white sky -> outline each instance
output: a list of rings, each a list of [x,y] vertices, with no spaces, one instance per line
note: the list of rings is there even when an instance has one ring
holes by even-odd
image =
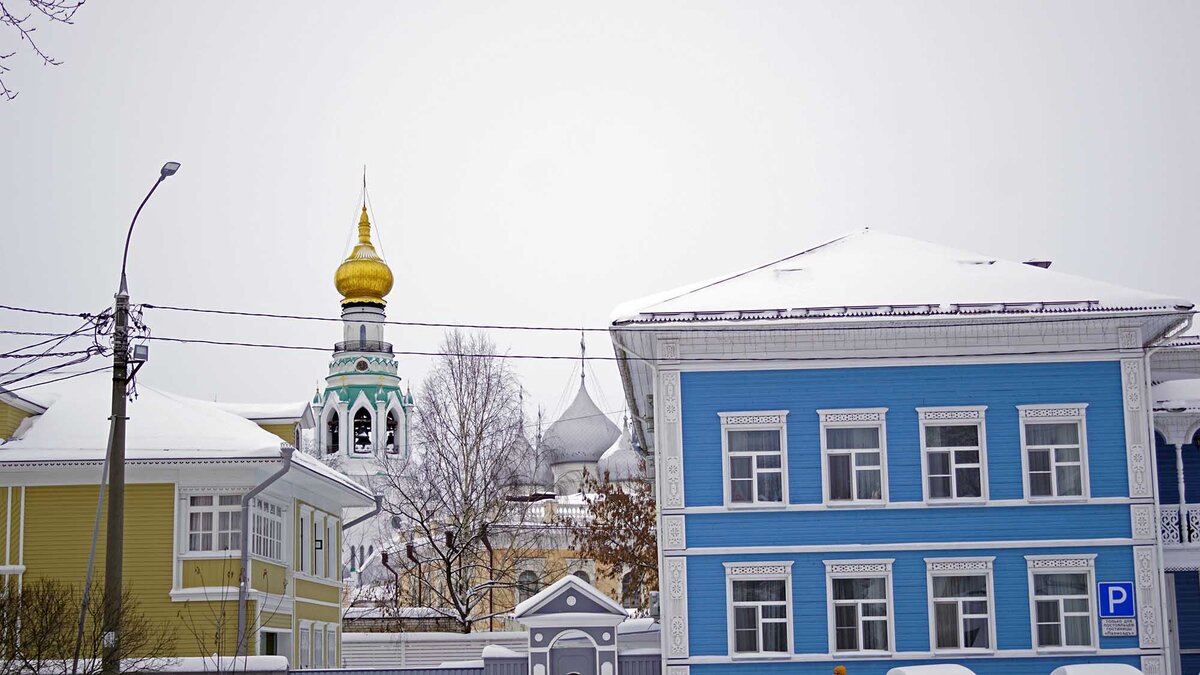
[[[125,227],[164,160],[183,162],[142,214],[132,247],[129,281],[135,302],[336,316],[340,308],[331,279],[357,218],[361,166],[367,164],[375,218],[397,280],[387,311],[394,320],[603,326],[613,306],[624,300],[782,256],[865,225],[1012,259],[1053,258],[1057,270],[1199,299],[1200,121],[1200,5],[1193,2],[689,2],[478,2],[232,3],[88,2],[72,27],[48,26],[36,35],[64,65],[46,69],[23,57],[7,78],[21,96],[0,106],[1,303],[75,311],[98,310],[112,301]],[[154,344],[144,381],[187,395],[233,401],[310,397],[328,362],[324,353]],[[329,346],[341,336],[338,325],[147,313],[155,335]],[[561,412],[575,386],[570,362],[518,362],[533,403]],[[497,333],[494,340],[513,353],[575,354],[578,334]],[[602,410],[624,407],[614,366],[595,362]],[[396,349],[432,350],[440,331],[390,328]],[[67,323],[2,312],[0,326],[11,331],[67,328]],[[401,373],[417,387],[429,360],[401,358]],[[588,353],[612,355],[605,337],[595,335]],[[0,51],[14,44],[0,33]]]

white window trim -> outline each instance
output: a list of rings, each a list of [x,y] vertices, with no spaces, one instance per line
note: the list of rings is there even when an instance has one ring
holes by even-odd
[[[821,477],[823,502],[826,506],[836,508],[848,508],[878,506],[889,502],[886,419],[887,408],[855,408],[853,409],[820,409],[816,411],[820,421]],[[879,429],[880,449],[881,499],[877,500],[830,500],[829,468],[826,430],[832,428],[859,428],[873,426]],[[853,461],[850,470],[854,471]]]
[[[922,494],[925,502],[932,505],[975,503],[986,503],[989,498],[986,428],[986,405],[970,406],[917,407],[920,428],[921,468]],[[976,423],[979,429],[979,448],[981,496],[977,498],[931,498],[929,492],[929,477],[927,456],[929,449],[926,444],[926,429],[931,426],[964,426]],[[952,485],[954,467],[953,452],[951,452]]]
[[[1026,502],[1072,502],[1085,501],[1090,498],[1090,474],[1088,458],[1086,412],[1088,403],[1071,403],[1067,404],[1017,405],[1020,440],[1020,449],[1024,497]],[[1028,453],[1025,426],[1027,422],[1038,423],[1079,422],[1079,428],[1081,481],[1082,487],[1080,496],[1031,496]]]
[[[996,601],[993,572],[994,556],[981,557],[926,558],[928,610],[930,650],[936,654],[959,655],[991,654],[996,652]],[[933,577],[974,576],[985,575],[987,588],[989,648],[985,649],[972,648],[938,649],[937,644],[937,631],[934,606],[935,602],[933,583]]]
[[[289,525],[290,511],[284,502],[261,494],[254,498],[255,502],[262,501],[277,507],[280,511],[279,522],[281,529],[280,551],[281,555],[279,559],[275,559],[254,552],[255,520],[255,515],[259,512],[257,504],[252,504],[249,522],[251,531],[250,544],[251,558],[257,559],[274,564],[288,566],[291,556],[289,536]]]
[[[826,570],[826,595],[828,652],[831,658],[839,658],[851,656],[884,656],[896,654],[894,595],[892,570],[894,559],[879,558],[875,559],[823,560]],[[832,583],[835,578],[869,578],[871,577],[886,577],[888,638],[889,650],[882,650],[836,651],[836,629]]]
[[[239,535],[237,547],[226,550],[217,550],[219,534],[219,520],[216,515],[220,496],[238,496],[239,504],[236,508],[239,518],[238,524],[240,529],[240,497],[251,488],[233,487],[216,487],[211,489],[199,488],[186,488],[178,491],[181,517],[177,522],[179,527],[179,559],[193,559],[230,558],[240,556],[241,540]],[[212,533],[213,550],[204,551],[192,551],[190,545],[191,532],[190,517],[194,509],[200,511],[209,510],[214,513]],[[191,497],[212,496],[215,504],[211,507],[191,507]],[[232,511],[235,507],[220,507]]]
[[[312,667],[312,645],[313,623],[309,621],[300,621],[298,625],[299,633],[296,641],[297,659],[300,669]]]
[[[795,621],[792,588],[792,570],[793,561],[774,561],[760,562],[748,562],[724,563],[726,581],[727,653],[733,660],[789,659],[795,652]],[[785,580],[785,599],[787,611],[787,622],[788,637],[787,652],[735,652],[735,621],[733,599],[733,581],[780,580]]]
[[[1098,605],[1096,595],[1095,562],[1096,554],[1070,554],[1068,555],[1026,555],[1031,639],[1031,647],[1038,653],[1093,653],[1099,651],[1099,622],[1097,616]],[[1091,631],[1091,646],[1085,647],[1072,646],[1052,647],[1038,647],[1036,605],[1034,581],[1034,572],[1051,574],[1062,573],[1084,573],[1088,574],[1089,616]]]
[[[721,421],[722,479],[724,506],[729,509],[777,509],[785,507],[789,504],[787,430],[786,426],[788,411],[784,410],[762,411],[724,412],[718,413]],[[777,502],[732,503],[730,491],[730,455],[727,432],[732,430],[745,431],[777,430],[780,434],[781,488],[782,500]]]

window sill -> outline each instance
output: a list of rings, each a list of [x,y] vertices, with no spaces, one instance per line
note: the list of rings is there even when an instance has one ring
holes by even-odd
[[[754,510],[785,510],[789,505],[785,502],[761,502],[759,503],[727,503],[724,505],[726,509],[731,511]]]
[[[757,653],[735,653],[731,655],[731,659],[737,661],[762,660],[787,660],[792,657],[792,653],[786,652],[761,652]]]
[[[1085,503],[1089,501],[1090,497],[1086,496],[1075,496],[1053,497],[1044,496],[1034,497],[1026,497],[1026,501],[1031,504],[1074,504]]]
[[[987,498],[951,498],[947,499],[926,499],[925,503],[930,506],[934,507],[941,506],[957,506],[968,505],[979,506],[986,505],[988,501]]]
[[[183,560],[201,560],[205,559],[212,560],[235,560],[240,559],[240,551],[234,550],[232,551],[227,551],[207,552],[203,551],[197,552],[186,552],[178,554],[178,559]]]
[[[836,652],[831,653],[831,658],[869,658],[890,657],[894,655],[894,651],[888,651],[872,650],[874,651]]]
[[[1039,654],[1084,654],[1097,653],[1100,649],[1090,646],[1085,647],[1037,647],[1033,650]]]
[[[936,657],[973,656],[990,655],[995,653],[995,649],[943,649],[933,651],[933,655]]]
[[[882,500],[864,500],[834,501],[827,500],[823,503],[827,507],[835,509],[874,508],[885,507],[889,502]]]

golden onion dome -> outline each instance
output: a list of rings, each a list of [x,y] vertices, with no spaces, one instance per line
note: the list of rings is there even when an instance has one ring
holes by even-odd
[[[393,275],[389,267],[377,253],[371,241],[369,218],[364,204],[358,227],[359,233],[359,241],[346,259],[338,267],[335,274],[335,287],[343,297],[342,304],[367,303],[386,305],[384,298],[392,289],[394,281]]]

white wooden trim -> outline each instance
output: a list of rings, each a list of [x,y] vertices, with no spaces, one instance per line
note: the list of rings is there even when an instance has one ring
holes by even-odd
[[[892,566],[895,559],[885,558],[869,559],[825,560],[826,575],[827,645],[829,658],[880,657],[885,658],[896,653],[894,596]],[[832,586],[834,579],[845,578],[886,578],[886,593],[888,650],[861,650],[850,652],[836,650],[836,624]],[[859,641],[861,646],[861,614],[856,629],[860,632]],[[853,568],[865,568],[861,571],[857,571]]]
[[[718,413],[721,420],[721,438],[723,503],[725,508],[731,510],[748,510],[777,509],[786,507],[789,502],[787,427],[787,419],[788,411],[784,410],[766,411],[723,412]],[[782,499],[779,503],[769,502],[732,503],[730,492],[730,453],[728,445],[728,434],[730,430],[744,431],[765,430],[778,431],[780,436],[780,450]],[[752,418],[771,418],[776,417],[777,421],[757,421]],[[754,479],[757,483],[757,463],[755,460],[753,470]],[[757,494],[756,483],[754,489]]]
[[[702,555],[777,554],[864,552],[870,551],[951,550],[1045,548],[1073,548],[1111,546],[1133,546],[1136,540],[1125,538],[1106,539],[1069,539],[942,542],[913,542],[866,544],[832,544],[765,546],[694,547],[672,554],[689,556]],[[1069,554],[1074,558],[1078,554]]]
[[[968,505],[980,505],[988,502],[989,496],[989,487],[987,455],[986,405],[921,407],[916,408],[918,414],[922,492],[923,499],[928,505],[944,506],[953,504]],[[981,496],[977,498],[959,498],[955,497],[934,499],[929,496],[928,450],[925,430],[930,426],[965,426],[973,424],[978,427],[978,446],[980,470]],[[973,417],[968,416],[961,419],[943,418],[943,414],[948,416],[961,413],[968,414],[973,413]],[[950,468],[953,478],[955,464],[952,450],[950,450]]]
[[[1031,645],[1036,652],[1048,654],[1096,653],[1099,649],[1099,622],[1097,617],[1098,607],[1096,595],[1095,562],[1096,554],[1053,554],[1051,555],[1026,555],[1029,610],[1031,637]],[[1087,575],[1087,582],[1089,602],[1089,619],[1091,631],[1091,647],[1038,647],[1037,622],[1034,577],[1035,572],[1052,574],[1059,573],[1083,573]]]
[[[997,650],[996,633],[996,600],[993,573],[994,555],[984,557],[953,557],[925,558],[926,570],[930,650],[939,655],[951,655],[992,654]],[[933,578],[939,576],[977,576],[983,574],[986,580],[988,615],[988,631],[989,649],[968,648],[948,649],[938,649],[936,639],[937,629],[935,617]],[[934,570],[938,564],[947,565],[961,565],[964,569],[956,570]]]
[[[722,563],[725,569],[726,599],[727,654],[736,660],[750,659],[757,660],[783,658],[795,653],[794,641],[795,627],[791,572],[793,561],[770,562],[765,560],[752,562]],[[785,604],[787,615],[787,625],[788,641],[786,653],[776,652],[736,652],[735,618],[732,585],[735,580],[745,581],[758,580],[780,580],[785,580]],[[758,631],[762,630],[761,615]]]
[[[872,508],[894,510],[937,508],[995,508],[1021,506],[1057,506],[1086,504],[1091,505],[1123,505],[1152,504],[1151,500],[1144,498],[1121,497],[1093,497],[1087,500],[1037,500],[1019,499],[991,500],[986,503],[976,502],[960,502],[931,504],[921,501],[894,501],[873,506]],[[730,512],[723,505],[689,507],[682,509],[668,509],[668,513],[687,515],[701,515]],[[779,510],[794,511],[827,511],[840,509],[842,507],[830,507],[823,503],[791,503]]]
[[[823,504],[827,507],[838,508],[853,508],[876,507],[888,503],[889,499],[886,420],[887,408],[855,408],[853,409],[818,409],[821,458],[821,476]],[[830,497],[829,466],[826,430],[832,428],[855,428],[877,426],[879,433],[881,500],[861,500],[855,499],[833,501]],[[852,452],[850,466],[852,481],[851,489],[854,494],[857,480],[854,476],[856,470]],[[860,416],[868,419],[858,421],[843,421],[836,418],[846,416]]]
[[[1023,487],[1025,499],[1031,502],[1082,502],[1090,499],[1090,471],[1088,456],[1086,413],[1087,403],[1017,405]],[[1081,484],[1081,496],[1063,496],[1035,497],[1031,495],[1028,459],[1028,450],[1025,427],[1027,422],[1034,423],[1079,422],[1079,432]],[[1054,453],[1051,453],[1051,470],[1054,470]]]

